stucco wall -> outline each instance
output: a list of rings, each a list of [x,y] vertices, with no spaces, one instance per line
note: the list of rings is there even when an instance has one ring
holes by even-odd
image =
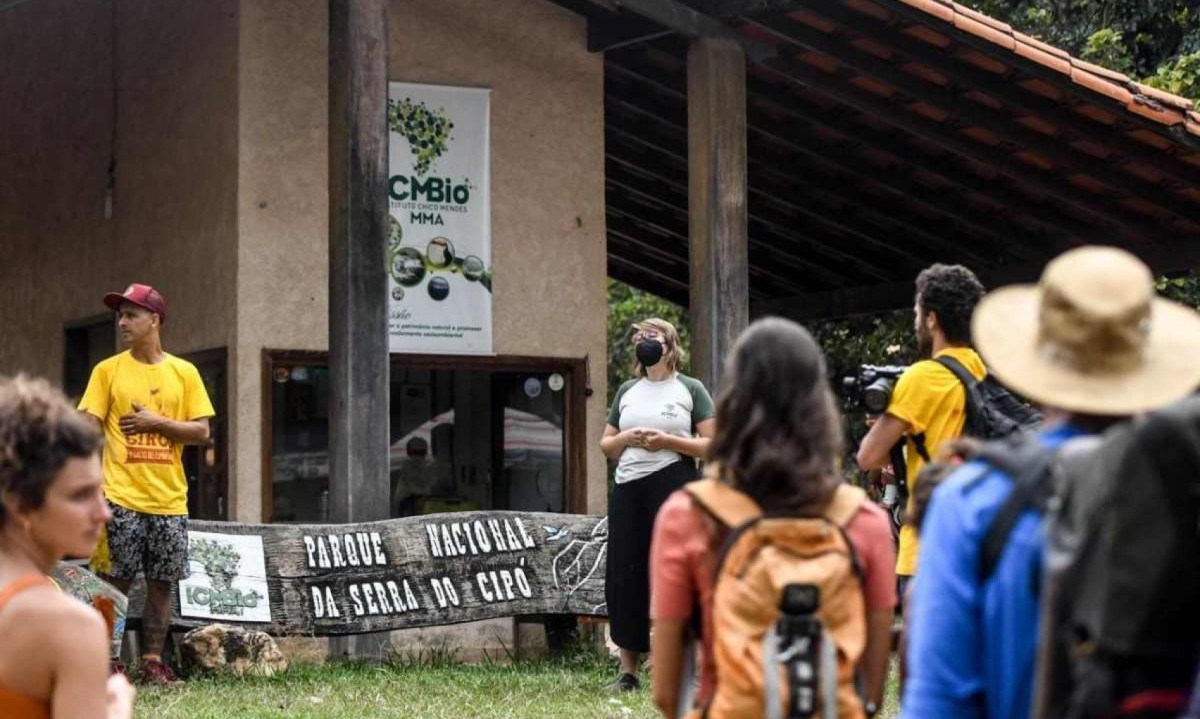
[[[233,336],[236,157],[236,0],[199,0],[170,3],[115,3],[99,0],[40,0],[4,10],[0,24],[0,108],[0,251],[0,300],[11,320],[0,348],[0,372],[28,371],[61,380],[64,321],[103,313],[102,294],[138,281],[157,285],[169,299],[169,319],[164,332],[164,346],[174,354],[228,345]],[[111,219],[105,219],[105,191],[113,133],[115,75],[117,177]]]
[[[587,406],[589,511],[604,511],[605,462],[595,445],[604,423],[606,267],[603,219],[603,58],[586,52],[584,20],[544,0],[394,0],[389,8],[390,80],[491,88],[492,186],[495,350],[499,354],[575,357],[590,356],[594,393]],[[261,357],[262,348],[323,349],[327,348],[327,14],[324,3],[281,0],[242,0],[239,78],[240,121],[237,377],[234,517],[255,522],[262,516]]]
[[[237,350],[230,363],[237,380],[232,435],[237,437],[231,467],[231,519],[255,523],[262,520],[262,349],[267,348],[318,350],[328,346],[328,162],[327,157],[328,3],[314,0],[241,0],[239,85],[238,246]]]
[[[594,392],[587,405],[589,512],[603,512],[606,503],[605,462],[596,445],[605,421],[606,333],[606,250],[604,226],[603,56],[587,52],[584,19],[543,0],[393,0],[390,6],[390,80],[491,88],[491,162],[495,349],[498,354],[576,357],[588,355]]]

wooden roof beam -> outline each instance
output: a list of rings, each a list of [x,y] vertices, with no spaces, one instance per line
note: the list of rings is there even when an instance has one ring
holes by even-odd
[[[924,10],[912,6],[902,0],[872,0],[881,7],[904,18],[915,25],[929,27],[947,36],[958,44],[966,46],[984,55],[1016,67],[1024,75],[1045,82],[1068,96],[1074,96],[1080,93],[1079,87],[1064,73],[1023,58],[990,40],[959,30],[944,22],[939,21]],[[1180,125],[1170,127],[1127,111],[1123,108],[1113,108],[1122,112],[1124,118],[1156,133],[1170,138],[1174,142],[1195,151],[1200,151],[1200,138],[1192,135]]]
[[[1154,228],[1140,218],[1134,218],[1084,191],[1064,185],[1057,177],[1047,176],[1035,168],[1020,162],[1008,155],[959,136],[940,123],[908,114],[891,103],[853,85],[843,71],[832,75],[794,59],[780,56],[760,65],[783,79],[818,92],[858,112],[870,114],[898,128],[965,158],[988,164],[1013,181],[1035,187],[1045,194],[1077,208],[1083,213],[1093,213],[1125,231],[1130,240],[1145,241]]]
[[[1159,207],[1195,228],[1194,217],[1200,208],[1161,186],[1125,172],[1116,172],[1110,165],[1063,142],[1020,124],[1011,115],[959,97],[964,89],[939,85],[903,71],[846,41],[794,21],[764,20],[752,23],[777,37],[800,48],[824,54],[860,75],[880,80],[909,99],[908,105],[921,101],[944,110],[951,119],[960,119],[971,125],[980,127],[1020,148],[1026,148],[1058,165],[1064,176],[1079,173],[1088,175],[1116,192],[1125,186],[1140,199]],[[946,123],[938,123],[947,132],[958,132],[958,128]],[[1112,201],[1121,199],[1114,194]],[[1146,218],[1153,223],[1157,218]]]
[[[775,315],[801,321],[875,313],[912,307],[915,275],[911,281],[842,288],[753,303],[751,307],[752,318]],[[1143,245],[1132,250],[1157,273],[1198,268],[1200,264],[1200,242],[1166,242]],[[990,289],[1017,282],[1035,282],[1044,269],[1045,263],[1033,263],[1024,265],[995,269],[984,268],[976,273],[984,285]]]
[[[919,228],[920,223],[900,203],[858,193],[848,193],[843,197],[827,191],[821,178],[808,182],[778,170],[752,153],[749,158],[750,173],[751,215],[756,215],[756,208],[762,204],[774,205],[789,213],[803,214],[841,234],[848,234],[869,246],[882,250],[886,254],[898,254],[902,261],[919,267],[935,259],[974,265],[990,264],[998,261],[995,255],[985,258],[969,248],[969,237],[948,233],[944,236],[935,236]],[[642,161],[627,160],[617,152],[621,146],[636,146],[639,151],[652,153],[663,162],[674,162],[679,177],[686,177],[686,161],[666,138],[647,138],[642,134],[627,132],[610,125],[608,160],[626,165],[652,177],[654,182],[671,189],[686,198],[686,186],[680,179],[672,179],[672,174],[653,167]],[[917,243],[924,254],[917,255],[902,249],[905,241]],[[788,196],[779,191],[781,184],[794,191],[802,190],[802,195]],[[824,213],[813,210],[814,198],[827,209]],[[772,191],[762,189],[764,178],[771,179]],[[836,244],[824,243],[837,255],[842,255]],[[885,214],[872,209],[873,205],[895,214]],[[848,260],[862,262],[861,256],[853,255]]]
[[[649,201],[656,200],[678,216],[687,217],[687,187],[647,170],[645,166],[626,161],[611,153],[606,156],[611,163],[606,169],[606,182],[630,192],[638,194]],[[816,238],[806,234],[802,238],[784,217],[762,207],[760,202],[751,204],[750,221],[784,234],[796,236],[798,240],[811,243],[813,252],[839,263],[849,262],[865,266],[876,278],[885,279],[894,275],[896,265],[893,261],[890,266],[869,260],[840,247],[835,239]],[[825,226],[837,234],[849,235],[860,241],[867,242],[880,252],[894,255],[902,262],[912,263],[920,261],[879,239],[867,236],[816,213],[785,203],[790,208],[817,223]],[[648,182],[637,179],[633,173],[619,165],[634,166],[639,172],[647,175]],[[761,198],[762,194],[751,189],[751,193]],[[663,196],[673,197],[676,201],[670,201]]]
[[[805,276],[813,276],[832,286],[842,285],[851,280],[851,276],[844,273],[845,261],[831,263],[828,259],[808,253],[804,238],[798,238],[792,231],[754,217],[748,224],[753,230],[749,242],[752,249],[767,251],[777,263]],[[669,234],[677,242],[687,242],[688,229],[686,215],[681,219],[677,213],[657,214],[651,220],[627,204],[628,200],[615,197],[611,191],[608,195],[608,208],[615,216],[627,219],[656,232]],[[766,276],[770,276],[783,285],[796,284],[792,279],[760,267],[760,271]],[[874,270],[871,275],[878,279],[890,279],[891,275],[883,275]],[[628,192],[622,188],[605,183],[611,188]],[[777,244],[773,245],[765,240],[773,237]],[[788,252],[789,247],[795,251]]]
[[[793,128],[757,114],[753,102],[748,110],[751,115],[750,132],[772,142],[806,154],[822,164],[837,166],[865,180],[872,181],[890,191],[909,196],[906,200],[937,214],[944,215],[982,235],[1004,244],[1028,244],[1037,251],[1025,254],[1028,260],[1045,253],[1039,241],[1027,242],[1020,238],[1003,239],[993,228],[980,222],[983,218],[969,213],[965,214],[951,207],[927,202],[912,194],[913,180],[906,173],[886,170],[840,155],[829,153],[826,147],[805,136],[798,136]],[[995,182],[976,177],[955,163],[925,155],[917,162],[905,161],[940,175],[950,183],[1019,208],[1020,215],[1037,221],[1052,232],[1049,240],[1056,247],[1067,247],[1060,239],[1069,234],[1063,227],[1079,224],[1080,220],[1044,210],[1026,198],[1013,195]],[[845,118],[833,115],[816,107],[800,106],[790,96],[784,100],[779,89],[754,78],[748,78],[748,87],[757,88],[751,95],[771,97],[771,104],[794,115],[801,123],[818,125],[838,133],[847,133]],[[659,90],[674,99],[679,96],[670,86],[613,61],[610,56],[606,66]],[[868,128],[855,128],[852,132],[866,144],[892,148],[899,140]],[[891,153],[903,159],[913,151],[904,150]],[[609,82],[613,81],[613,74],[609,73]]]
[[[1071,111],[1070,107],[1018,86],[1020,78],[1013,64],[1007,65],[1015,71],[1007,75],[999,75],[954,58],[952,51],[960,44],[946,34],[953,44],[948,48],[938,47],[907,34],[895,15],[896,21],[889,23],[839,3],[808,4],[805,10],[824,17],[862,37],[893,51],[908,62],[924,65],[949,78],[1004,102],[1014,110],[1014,117],[1033,117],[1046,119],[1058,127],[1065,137],[1090,140],[1111,148],[1111,136],[1135,126],[1129,114],[1119,109],[1104,108],[1118,118],[1117,129],[1090,115]],[[1179,159],[1177,153],[1161,152],[1168,162],[1154,162],[1154,169],[1182,186],[1200,185],[1200,169]],[[1130,146],[1145,152],[1149,148],[1142,142],[1127,137]],[[1131,157],[1114,153],[1118,165],[1129,162]],[[1135,116],[1150,123],[1161,130],[1159,123]]]

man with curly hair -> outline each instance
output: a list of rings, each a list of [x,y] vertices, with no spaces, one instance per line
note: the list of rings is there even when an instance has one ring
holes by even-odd
[[[859,466],[865,470],[881,468],[889,463],[892,448],[903,439],[907,483],[911,495],[922,467],[944,442],[956,438],[962,433],[966,419],[966,395],[962,384],[949,369],[935,359],[946,357],[956,361],[979,380],[987,374],[984,362],[970,345],[970,325],[973,312],[985,289],[973,272],[960,265],[934,264],[921,272],[915,282],[914,325],[921,360],[911,365],[897,381],[887,410],[873,425],[861,444],[857,456]],[[907,523],[901,529],[896,571],[899,578],[901,596],[917,568],[918,543],[915,528]]]

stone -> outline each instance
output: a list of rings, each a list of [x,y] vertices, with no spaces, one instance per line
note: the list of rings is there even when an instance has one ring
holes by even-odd
[[[231,674],[236,676],[251,675],[271,676],[276,673],[287,669],[288,663],[271,636],[261,631],[221,624],[212,624],[189,631],[182,639],[179,647],[184,671],[189,674]]]

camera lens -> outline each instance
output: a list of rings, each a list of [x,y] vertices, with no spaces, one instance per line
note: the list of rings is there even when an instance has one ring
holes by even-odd
[[[880,378],[872,383],[863,390],[863,403],[868,413],[873,414],[881,414],[887,409],[894,384],[890,379]]]

